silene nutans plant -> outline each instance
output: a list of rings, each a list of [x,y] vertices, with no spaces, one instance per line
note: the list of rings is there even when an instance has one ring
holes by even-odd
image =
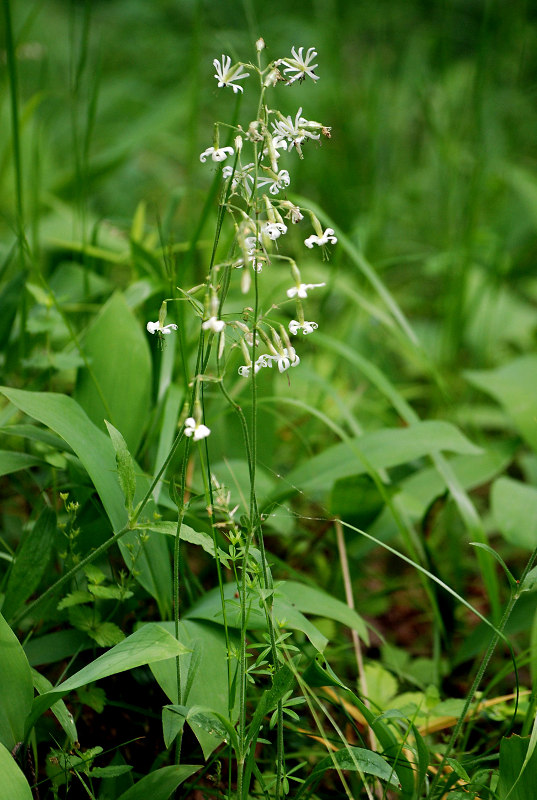
[[[78,242],[55,237],[51,265],[41,263],[37,225],[25,218],[21,108],[17,105],[16,48],[6,0],[6,53],[13,120],[14,220],[0,281],[11,257],[20,259],[2,292],[2,383],[0,475],[13,477],[0,541],[0,800],[201,800],[322,800],[333,798],[380,800],[523,800],[536,772],[535,629],[530,649],[516,651],[507,637],[509,616],[519,600],[532,620],[537,549],[516,578],[489,543],[480,510],[489,501],[484,490],[515,458],[514,424],[534,443],[534,423],[517,402],[499,450],[477,447],[452,423],[439,418],[442,379],[394,298],[349,235],[327,216],[320,205],[301,196],[299,167],[331,147],[331,120],[310,119],[307,99],[323,79],[316,48],[296,45],[270,61],[263,38],[255,42],[253,62],[233,60],[226,52],[205,63],[205,89],[225,110],[224,118],[207,124],[195,153],[194,178],[210,184],[197,225],[190,226],[193,206],[184,205],[188,241],[174,240],[175,198],[156,232],[146,223],[144,202],[139,203],[127,238],[124,226],[88,225]],[[515,547],[523,522],[511,493],[529,489],[502,477],[492,489],[492,507]],[[97,110],[96,89],[89,102],[87,139],[75,136],[79,205],[89,191],[90,116]],[[418,657],[395,645],[399,602],[400,590]],[[474,372],[474,385],[508,405],[515,395],[493,380]],[[485,674],[497,645],[513,656],[483,688]],[[86,54],[84,48],[71,86],[75,105],[80,101]],[[432,251],[429,278],[451,262]],[[514,472],[536,476],[536,463],[527,457]],[[359,276],[330,268],[343,255]],[[500,413],[482,408],[483,419],[500,427]],[[404,392],[389,372],[401,369]],[[530,688],[519,686],[517,661]],[[362,606],[354,599],[353,586],[362,587]],[[422,420],[408,397],[431,416]],[[518,381],[532,374],[523,362]],[[379,352],[391,366],[377,366]]]

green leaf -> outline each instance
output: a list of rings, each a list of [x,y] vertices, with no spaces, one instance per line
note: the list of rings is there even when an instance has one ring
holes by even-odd
[[[0,742],[11,751],[18,742],[22,742],[24,738],[24,722],[31,708],[34,694],[34,689],[30,667],[24,651],[19,641],[1,614],[0,615],[0,715]]]
[[[151,385],[151,357],[146,335],[121,293],[116,292],[105,305],[90,326],[83,340],[84,352],[91,365],[91,373],[86,369],[79,370],[76,388],[74,396],[91,419],[99,428],[104,430],[104,419],[109,419],[116,427],[120,426],[130,452],[136,453],[148,420]],[[98,390],[93,379],[98,383]]]
[[[79,688],[76,693],[78,698],[81,703],[90,707],[98,713],[102,713],[106,705],[107,698],[104,689],[91,684]]]
[[[502,477],[494,482],[491,492],[491,505],[493,516],[500,531],[506,540],[512,544],[532,550],[537,546],[537,489],[507,477]]]
[[[499,778],[497,790],[500,800],[526,800],[533,798],[537,784],[537,751],[532,753],[521,774],[521,771],[527,757],[530,741],[530,737],[522,738],[516,735],[502,738],[500,747]]]
[[[95,426],[76,402],[68,396],[50,392],[31,392],[3,386],[0,390],[18,409],[52,429],[66,441],[81,461],[98,493],[115,532],[121,530],[127,522],[127,515],[124,505],[124,498],[117,479],[115,453],[110,438]],[[141,544],[135,531],[124,536],[118,545],[129,568],[133,567],[133,558],[127,545],[132,545],[138,554],[136,560],[137,580],[158,601],[163,617],[169,608],[171,592],[171,574],[168,549],[161,537],[148,533],[148,540]],[[147,479],[138,480],[138,491],[142,497],[149,487]]]
[[[468,381],[496,399],[500,403],[516,425],[521,434],[532,448],[537,453],[537,422],[535,414],[535,399],[537,395],[537,355],[531,354],[520,357],[497,369],[488,371],[473,371],[465,373]]]
[[[287,598],[279,591],[274,597],[273,612],[275,623],[283,628],[301,631],[306,635],[317,651],[323,651],[329,641]],[[203,595],[199,601],[187,611],[186,617],[196,619],[204,619],[214,623],[223,624],[223,618],[220,589],[216,587]],[[236,588],[234,584],[229,583],[224,586],[224,596],[226,604],[227,627],[241,629],[241,614],[238,600],[235,596]],[[267,625],[265,614],[260,606],[260,598],[255,592],[251,592],[248,598],[247,627],[251,630],[265,630]],[[316,613],[322,613],[319,608]]]
[[[399,787],[397,774],[392,766],[378,753],[363,748],[347,746],[333,753],[322,760],[315,768],[301,787],[297,795],[297,799],[303,796],[304,792],[319,781],[327,770],[339,768],[343,770],[353,771],[373,775],[394,786]]]
[[[123,765],[119,764],[117,765],[110,765],[106,767],[100,767],[92,768],[89,772],[89,776],[93,778],[115,778],[132,771],[133,767],[130,765]]]
[[[359,636],[365,643],[369,644],[368,632],[364,621],[357,613],[346,604],[319,589],[294,581],[284,581],[278,585],[276,592],[276,599],[280,594],[289,604],[305,614],[310,614],[335,620],[358,632]]]
[[[0,741],[11,752],[16,744],[23,741],[25,721],[31,709],[34,691],[31,670],[22,646],[2,615],[0,614]]]
[[[124,640],[125,636],[119,627],[115,624],[111,622],[104,622],[99,624],[92,630],[87,633],[96,641],[99,646],[104,647],[112,646]]]
[[[207,533],[195,531],[189,526],[183,523],[181,526],[180,539],[195,545],[201,546],[203,550],[213,557],[215,553],[214,543],[212,537]],[[175,537],[177,532],[177,523],[169,521],[149,521],[149,522],[140,523],[139,528],[145,530],[149,530],[166,535]],[[218,555],[221,562],[226,568],[229,568],[229,556],[220,548],[218,548]]]
[[[305,492],[327,492],[337,480],[351,476],[366,473],[368,464],[376,470],[386,469],[413,461],[431,454],[446,451],[477,455],[481,450],[470,442],[456,427],[448,423],[439,421],[427,421],[415,423],[404,428],[378,430],[335,445],[310,459],[294,470],[287,476],[287,483]]]
[[[75,722],[73,717],[62,700],[59,700],[51,706],[51,711],[54,715],[68,737],[71,743],[78,742],[78,736]],[[53,685],[49,680],[34,669],[32,669],[32,675],[34,686],[38,693],[42,694],[53,689]]]
[[[0,772],[2,784],[1,792],[4,800],[33,800],[33,795],[29,785],[24,775],[11,755],[10,751],[0,742]]]
[[[125,505],[129,513],[132,509],[133,501],[136,489],[136,481],[134,461],[130,453],[125,440],[122,435],[112,424],[105,420],[106,425],[115,451],[119,482],[125,498]]]
[[[148,623],[59,685],[34,700],[29,724],[33,724],[37,718],[57,700],[74,690],[100,679],[143,665],[183,655],[190,651],[157,623]]]
[[[185,707],[198,706],[209,708],[214,712],[227,715],[229,702],[228,667],[228,653],[224,632],[221,628],[190,620],[183,620],[179,626],[179,640],[190,652],[180,659],[182,695],[181,702]],[[150,662],[149,666],[161,688],[173,704],[178,704],[176,664],[175,658],[157,663]],[[209,733],[193,721],[188,722],[202,748],[206,759],[221,742],[221,738]],[[163,714],[163,728],[170,743],[181,726],[176,724],[171,718]],[[172,633],[174,629],[173,622],[162,622],[161,626]],[[236,659],[232,659],[230,665],[232,676],[237,668]],[[230,632],[232,647],[238,645],[237,637]],[[239,717],[236,702],[234,712],[234,722]],[[210,682],[206,677],[210,674]]]
[[[19,609],[38,587],[49,564],[57,532],[56,519],[56,514],[51,508],[45,507],[34,525],[23,539],[17,550],[6,588],[6,595],[2,612],[7,619]]]
[[[163,767],[145,776],[133,786],[119,796],[118,800],[147,800],[148,797],[152,800],[168,800],[171,795],[179,785],[200,769],[203,765],[181,765],[173,766]]]
[[[0,476],[5,475],[43,463],[43,459],[34,456],[29,454],[2,450],[0,450]],[[8,431],[8,429],[3,430]]]
[[[61,610],[93,601],[93,595],[83,590],[76,590],[68,594],[57,604],[57,609]]]

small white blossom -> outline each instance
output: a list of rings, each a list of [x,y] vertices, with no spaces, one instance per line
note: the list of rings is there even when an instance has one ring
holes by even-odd
[[[251,173],[254,167],[254,163],[250,163],[239,169],[233,169],[233,167],[229,165],[224,166],[222,173],[224,179],[232,178],[231,188],[233,192],[236,192],[238,187],[242,186],[247,196],[250,197],[252,193],[252,189],[254,181],[254,177]]]
[[[325,286],[325,282],[317,284],[306,284],[302,283],[298,286],[291,287],[286,293],[289,298],[298,297],[303,299],[307,297],[308,290],[315,288],[319,288]]]
[[[334,234],[334,230],[331,228],[327,228],[324,233],[320,236],[312,235],[306,239],[304,243],[307,247],[311,249],[315,243],[321,247],[329,243],[337,243],[337,238]]]
[[[185,420],[185,425],[184,432],[187,437],[192,437],[194,441],[198,441],[209,436],[211,431],[208,427],[201,423],[196,423],[196,420],[192,417],[190,417]]]
[[[268,185],[270,193],[275,195],[279,193],[280,189],[289,186],[290,182],[289,172],[286,170],[280,170],[275,177],[261,177],[258,181],[258,187],[262,187]]]
[[[209,156],[216,162],[220,162],[224,160],[230,155],[234,155],[234,148],[227,146],[225,147],[216,149],[212,147],[207,148],[204,152],[200,154],[200,161],[204,164]]]
[[[301,144],[307,138],[316,140],[320,139],[320,134],[314,133],[310,128],[317,128],[316,124],[310,122],[301,116],[303,108],[299,108],[294,120],[289,116],[285,118],[272,122],[274,133],[273,141],[276,147],[283,139],[290,143],[288,147],[289,150],[295,147],[301,156]]]
[[[313,321],[305,321],[301,323],[296,320],[291,320],[288,325],[289,331],[292,335],[296,335],[300,329],[304,335],[308,335],[318,328],[318,324]]]
[[[238,370],[239,375],[243,377],[249,377],[251,369],[251,366],[246,366],[244,365],[238,368]]]
[[[228,86],[232,88],[234,93],[243,92],[243,87],[234,82],[249,77],[249,73],[244,72],[241,64],[231,67],[231,58],[223,54],[221,58],[221,62],[217,59],[213,59],[213,64],[216,70],[214,77],[218,80],[218,87],[224,87]]]
[[[288,86],[298,79],[300,83],[308,76],[314,81],[318,81],[319,77],[312,72],[317,68],[317,64],[310,64],[317,56],[316,50],[312,47],[308,48],[306,55],[303,56],[304,47],[300,47],[297,54],[296,48],[292,47],[292,58],[281,59],[278,63],[286,64],[287,65],[283,70],[284,74],[291,73],[296,73],[287,82]]]
[[[291,220],[292,223],[295,224],[302,220],[304,217],[301,212],[299,207],[293,204],[288,201],[282,201],[279,209],[287,209],[287,213],[285,215],[286,218]]]
[[[290,367],[296,367],[300,363],[300,359],[292,347],[290,348],[284,348],[282,353],[277,356],[273,357],[273,358],[277,363],[278,368],[281,373],[285,371]]]
[[[166,325],[161,325],[160,321],[153,322],[149,321],[146,326],[147,330],[152,334],[158,333],[167,335],[173,331],[177,330],[178,326],[176,324],[170,323]]]
[[[287,232],[287,226],[282,222],[266,222],[261,229],[261,234],[266,236],[272,240],[278,239],[279,237]]]
[[[202,330],[210,330],[215,333],[219,333],[223,330],[225,326],[225,322],[223,320],[219,320],[216,316],[212,316],[208,319],[202,323]]]

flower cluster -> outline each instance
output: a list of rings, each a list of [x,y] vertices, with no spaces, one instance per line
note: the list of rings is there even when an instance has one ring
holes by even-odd
[[[307,150],[330,136],[330,127],[309,118],[301,105],[294,115],[286,116],[266,103],[265,94],[280,83],[289,86],[309,80],[317,84],[317,50],[313,47],[292,47],[290,55],[275,60],[263,67],[260,60],[265,43],[260,38],[256,44],[258,64],[235,62],[226,53],[213,60],[214,76],[220,89],[243,93],[248,79],[254,74],[259,75],[261,91],[258,118],[243,125],[215,124],[212,143],[199,154],[200,162],[220,171],[222,182],[221,202],[235,228],[234,250],[224,264],[214,264],[204,285],[205,296],[202,304],[193,298],[201,286],[186,292],[198,313],[206,347],[216,344],[218,375],[225,368],[226,337],[232,348],[240,346],[245,362],[237,369],[241,377],[249,377],[264,369],[276,367],[280,373],[299,365],[300,359],[288,336],[309,335],[318,328],[316,321],[306,321],[302,304],[310,291],[326,283],[305,283],[295,260],[285,254],[285,240],[291,226],[297,226],[309,217],[314,231],[303,237],[304,246],[311,251],[315,245],[322,249],[323,257],[328,256],[328,246],[338,243],[333,227],[324,228],[313,212],[290,201],[285,195],[292,185],[292,162],[298,156],[301,160]],[[254,285],[258,300],[251,305],[260,310],[259,295],[262,270],[275,264],[290,268],[292,283],[279,303],[273,304],[268,312],[250,310],[241,321],[229,313],[221,319],[223,301],[234,272],[239,270],[241,291],[246,295]],[[197,413],[186,419],[184,433],[196,442],[210,433]],[[293,301],[295,312],[286,327],[270,320],[271,313]],[[150,333],[167,334],[178,328],[174,323],[165,324],[165,302],[157,323],[149,322],[147,328]],[[194,381],[207,379],[199,375]]]

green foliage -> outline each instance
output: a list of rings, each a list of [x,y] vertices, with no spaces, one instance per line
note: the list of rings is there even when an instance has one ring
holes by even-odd
[[[288,5],[119,0],[102,3],[3,3],[0,169],[0,479],[0,795],[10,800],[92,797],[107,800],[210,796],[217,798],[360,797],[523,799],[534,795],[537,664],[537,456],[536,177],[534,168],[537,23],[527,3],[299,2]],[[280,338],[300,309],[286,294],[294,271],[318,286],[301,308],[319,329],[292,339],[302,363],[282,376],[274,363],[247,380],[236,372],[247,354],[264,353],[269,323]],[[322,120],[328,131],[279,152],[292,181],[273,193],[268,161],[249,124],[263,110],[269,130],[277,108],[293,121],[298,108],[307,120]],[[231,170],[252,162],[245,195],[234,191],[218,162],[199,163],[206,146],[232,146],[239,131],[243,149]],[[310,210],[277,241],[257,231],[282,200]],[[265,38],[260,64],[278,58],[283,80],[256,99],[256,37]],[[290,50],[315,44],[320,81],[304,73],[288,87]],[[250,74],[235,94],[230,79],[216,89],[212,59],[227,53]],[[303,247],[314,219],[339,240],[320,249]],[[190,437],[202,424],[210,429],[210,439]],[[201,326],[214,316],[225,332]],[[158,318],[161,328],[152,336],[145,326]],[[263,270],[250,270],[251,249]]]

